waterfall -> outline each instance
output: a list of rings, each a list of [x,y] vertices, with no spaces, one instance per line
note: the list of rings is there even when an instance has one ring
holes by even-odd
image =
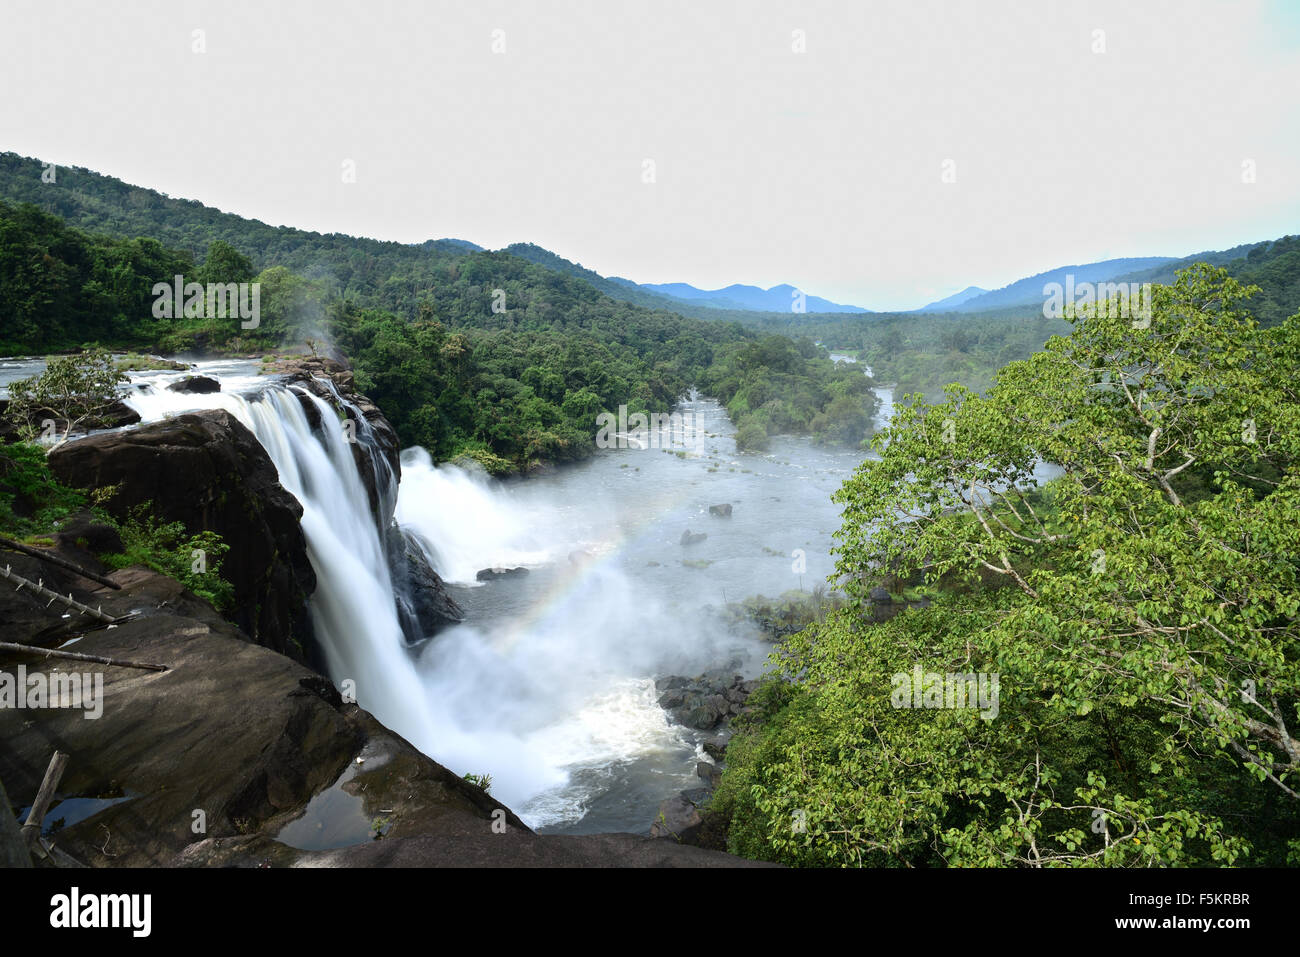
[[[303,402],[314,406],[321,424],[338,421],[332,405],[302,389],[275,384],[252,396],[224,392],[198,397],[155,388],[131,395],[127,401],[147,422],[200,407],[225,409],[252,431],[276,466],[281,484],[303,505],[301,524],[318,584],[309,601],[309,612],[317,644],[322,649],[330,677],[342,689],[354,691],[359,704],[427,753],[433,753],[434,727],[426,696],[408,651],[394,600],[394,591],[381,532],[369,510],[368,497],[343,428],[313,428]],[[397,482],[382,455],[375,454],[377,486],[383,503],[390,507],[396,502]],[[373,434],[361,413],[340,397],[339,401],[354,412],[358,442],[373,443]]]
[[[469,586],[477,586],[477,571],[492,566],[514,567],[539,565],[562,557],[546,542],[556,540],[538,525],[538,518],[502,495],[482,473],[474,474],[458,468],[436,468],[427,450],[416,446],[402,452],[403,483],[394,514],[398,523],[416,535],[433,565],[446,582]]]
[[[164,387],[178,374],[155,375],[126,399],[145,421],[202,409],[224,408],[250,429],[276,466],[281,484],[303,505],[302,526],[318,585],[309,602],[310,619],[330,677],[344,691],[352,681],[358,703],[425,754],[457,772],[490,773],[491,793],[534,826],[575,822],[612,781],[632,781],[650,807],[667,791],[693,784],[696,746],[657,704],[653,675],[670,666],[675,673],[697,673],[713,662],[728,660],[735,642],[698,611],[683,616],[684,595],[664,596],[613,560],[631,541],[649,541],[641,524],[662,506],[648,501],[628,512],[617,497],[563,505],[449,466],[436,466],[422,448],[403,452],[401,486],[383,454],[369,455],[382,516],[396,515],[402,534],[421,548],[443,580],[464,588],[463,594],[514,604],[512,614],[476,616],[413,648],[404,635],[385,538],[390,532],[375,523],[362,473],[332,404],[301,388],[251,376],[221,376],[223,392],[201,395],[174,393]],[[478,589],[477,570],[494,566],[529,566],[531,573],[506,587]],[[356,442],[374,448],[375,436],[358,409],[319,379],[356,423]],[[674,502],[682,491],[666,487],[660,492]]]

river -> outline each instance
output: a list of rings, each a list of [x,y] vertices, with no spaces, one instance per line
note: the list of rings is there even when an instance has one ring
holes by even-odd
[[[662,799],[699,784],[694,767],[703,756],[698,733],[671,723],[656,703],[655,676],[697,673],[720,666],[753,678],[771,647],[757,636],[726,628],[715,614],[728,601],[820,586],[832,571],[831,546],[841,510],[830,498],[864,457],[862,451],[823,447],[803,438],[777,437],[766,454],[736,454],[733,428],[721,406],[697,396],[681,403],[682,426],[659,447],[606,448],[587,460],[523,480],[501,482],[451,466],[434,466],[421,448],[405,451],[395,517],[424,541],[434,563],[468,618],[411,651],[399,651],[385,635],[380,656],[359,637],[356,610],[339,640],[357,642],[354,654],[382,664],[383,674],[363,684],[359,702],[451,770],[492,776],[491,792],[538,830],[551,833],[646,832]],[[242,417],[277,456],[265,432],[273,403],[249,398],[269,386],[253,361],[202,361],[194,371],[223,381],[219,396],[181,395],[163,390],[180,372],[132,373],[131,402],[147,420],[190,409],[224,406]],[[312,501],[303,520],[319,575],[350,547],[326,537],[337,522],[337,504]],[[363,588],[359,579],[315,600],[347,598],[363,614],[382,601],[354,594]],[[316,495],[311,475],[289,480],[281,457],[281,475],[302,500]],[[528,573],[479,583],[478,570],[525,567]],[[40,370],[35,364],[2,360],[5,380]],[[730,518],[709,515],[709,505],[731,504]],[[708,537],[683,546],[686,530]],[[889,409],[889,390],[879,390],[883,408]]]

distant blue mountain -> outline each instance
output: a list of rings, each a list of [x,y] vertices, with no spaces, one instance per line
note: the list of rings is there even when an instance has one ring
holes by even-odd
[[[961,291],[952,295],[928,304],[913,311],[920,312],[938,312],[955,310],[959,306],[976,297],[984,294],[989,291],[973,285]]]
[[[1043,288],[1045,284],[1055,282],[1064,285],[1067,274],[1073,275],[1075,284],[1084,282],[1095,283],[1109,281],[1143,270],[1154,269],[1175,261],[1174,257],[1139,257],[1108,260],[1096,263],[1066,266],[1040,273],[1013,283],[1000,289],[974,296],[955,306],[949,306],[946,310],[967,313],[1043,302]],[[920,311],[931,311],[931,305]]]
[[[715,308],[726,309],[771,312],[790,312],[796,287],[786,284],[777,285],[765,290],[756,286],[735,284],[716,290],[703,290],[685,283],[663,283],[659,284],[639,284],[640,288],[663,295]],[[870,310],[857,306],[839,304],[805,293],[805,311],[821,313],[839,312],[865,313]]]

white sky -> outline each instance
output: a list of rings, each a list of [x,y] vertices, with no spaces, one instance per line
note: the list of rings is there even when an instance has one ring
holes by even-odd
[[[1300,2],[1169,0],[1102,2],[723,2],[719,0],[394,2],[73,2],[5,0],[0,22],[0,149],[94,170],[274,224],[408,241],[457,236],[491,248],[529,240],[599,272],[647,282],[794,284],[816,295],[877,309],[914,307],[974,283],[991,289],[1047,268],[1123,256],[1187,254],[1300,231]],[[1257,182],[1242,183],[1242,162],[1254,160]],[[356,183],[342,183],[343,160],[356,163]],[[956,183],[940,181],[945,159],[955,161]],[[206,53],[191,51],[195,29],[205,30]],[[641,182],[645,159],[656,163],[656,182]],[[794,30],[805,31],[806,53],[792,52]],[[1105,53],[1093,53],[1094,30],[1104,30]],[[504,31],[505,54],[491,50],[497,29]]]

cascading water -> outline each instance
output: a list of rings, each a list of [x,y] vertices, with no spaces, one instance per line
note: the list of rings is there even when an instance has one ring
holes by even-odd
[[[302,402],[314,405],[319,423],[337,422],[336,410],[318,396],[273,383],[250,396],[224,392],[196,397],[155,388],[134,392],[127,400],[146,422],[199,407],[225,409],[247,426],[266,450],[278,470],[280,482],[303,506],[302,526],[318,585],[308,605],[315,637],[325,655],[328,672],[337,685],[350,681],[360,704],[429,754],[436,741],[423,690],[411,661],[396,610],[385,549],[343,428],[313,428]],[[397,495],[395,476],[378,474],[380,492],[391,504]],[[364,417],[353,407],[358,441],[374,441]]]
[[[384,537],[372,514],[356,460],[330,404],[293,386],[222,372],[222,393],[186,396],[162,388],[175,374],[155,375],[128,400],[146,421],[203,408],[225,408],[251,429],[278,468],[281,482],[303,505],[302,527],[319,584],[309,606],[315,633],[334,683],[354,682],[358,703],[429,756],[456,771],[491,774],[491,793],[536,827],[645,831],[660,800],[695,783],[696,734],[670,722],[656,700],[654,674],[696,674],[719,665],[754,675],[767,649],[750,635],[731,632],[708,608],[755,592],[776,595],[803,582],[790,566],[791,548],[807,549],[809,584],[829,572],[829,535],[837,520],[828,492],[850,466],[847,457],[800,447],[798,464],[767,458],[736,461],[725,410],[707,401],[688,404],[702,434],[683,438],[682,447],[607,454],[549,477],[505,485],[451,466],[435,466],[421,448],[403,452],[400,488],[381,455],[370,455],[384,516],[390,503],[402,531],[418,544],[468,613],[466,622],[410,647],[396,606]],[[476,580],[480,568],[527,567],[528,574],[485,584]],[[683,552],[682,528],[712,522],[710,539]],[[737,517],[721,522],[708,516],[708,497],[739,503]],[[374,442],[364,418],[352,407],[359,443]]]

